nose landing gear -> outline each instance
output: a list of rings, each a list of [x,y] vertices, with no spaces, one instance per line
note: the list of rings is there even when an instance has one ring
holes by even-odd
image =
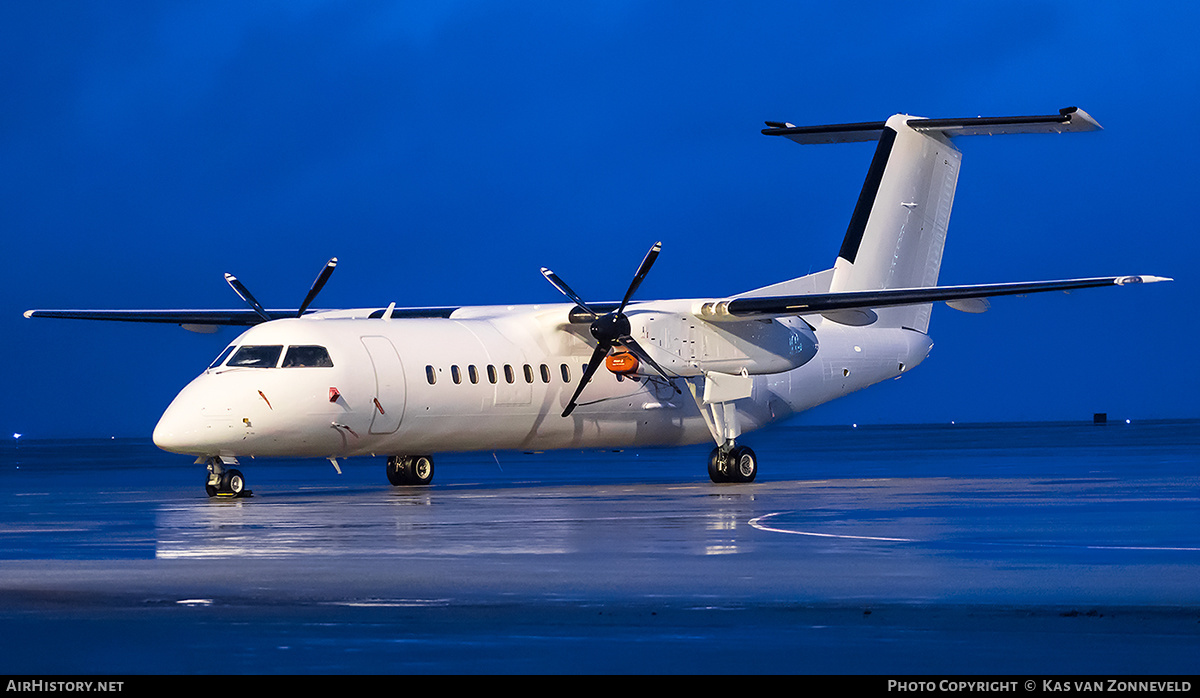
[[[226,465],[237,465],[236,459],[223,459],[219,457],[208,458],[208,474],[205,486],[206,493],[209,497],[224,498],[235,498],[252,496],[252,491],[246,488],[245,478],[240,471],[235,468],[226,467]]]

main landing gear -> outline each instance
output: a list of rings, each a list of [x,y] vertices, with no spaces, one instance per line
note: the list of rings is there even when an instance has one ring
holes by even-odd
[[[226,468],[227,463],[219,457],[209,458],[207,467],[208,471],[205,487],[206,492],[209,497],[224,498],[250,497],[253,492],[246,488],[246,482],[241,472],[235,468]],[[228,464],[237,464],[235,459]]]
[[[386,470],[388,481],[394,486],[417,485],[427,485],[432,481],[434,467],[431,456],[391,456],[387,459]]]
[[[714,483],[740,482],[747,483],[755,480],[757,473],[757,457],[753,450],[746,446],[737,446],[731,443],[714,448],[709,457],[708,469],[710,478]]]

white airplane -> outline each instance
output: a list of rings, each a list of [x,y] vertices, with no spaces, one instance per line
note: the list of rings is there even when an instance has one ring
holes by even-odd
[[[177,323],[195,331],[213,331],[220,325],[250,326],[174,399],[152,433],[155,444],[170,452],[194,455],[209,468],[205,488],[210,497],[248,495],[238,458],[263,456],[322,457],[333,462],[352,456],[385,455],[387,477],[393,485],[428,485],[433,475],[432,454],[470,451],[617,448],[714,443],[707,466],[712,482],[751,482],[757,475],[759,461],[740,436],[820,404],[914,369],[932,348],[928,327],[934,301],[968,312],[984,312],[989,297],[1170,280],[1148,275],[960,286],[936,286],[962,156],[951,140],[970,135],[1083,132],[1101,128],[1087,113],[1070,107],[1055,115],[934,120],[897,114],[882,122],[802,127],[770,121],[763,133],[805,144],[878,140],[877,149],[833,268],[725,298],[634,301],[635,293],[659,254],[661,244],[651,246],[620,303],[589,303],[548,268],[541,272],[570,302],[544,305],[365,309],[312,311],[308,308],[335,268],[336,258],[326,265],[298,310],[266,310],[232,274],[225,277],[250,310],[30,310],[25,316]]]

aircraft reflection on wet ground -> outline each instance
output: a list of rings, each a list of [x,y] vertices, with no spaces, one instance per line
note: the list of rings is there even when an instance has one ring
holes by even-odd
[[[1188,672],[1200,646],[1200,447],[1200,421],[1094,425],[1089,424],[791,428],[763,432],[759,449],[774,466],[752,484],[713,485],[689,450],[442,456],[438,482],[426,488],[390,488],[375,461],[349,460],[340,476],[320,462],[251,460],[257,493],[246,500],[210,500],[197,490],[191,460],[157,452],[147,441],[29,441],[5,445],[0,466],[0,616],[7,628],[3,667],[9,672],[292,673],[325,672],[923,672]],[[241,650],[224,662],[206,663],[226,643]]]

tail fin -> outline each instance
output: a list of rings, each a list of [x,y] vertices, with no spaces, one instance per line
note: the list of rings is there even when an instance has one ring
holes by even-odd
[[[837,258],[829,290],[835,292],[931,287],[936,285],[961,161],[961,153],[949,140],[957,136],[1090,131],[1100,126],[1083,111],[1068,107],[1051,116],[981,117],[958,119],[927,119],[897,114],[882,122],[803,127],[768,122],[764,135],[782,135],[801,144],[878,140],[877,148]],[[879,309],[879,325],[905,327],[926,333],[932,305]]]

